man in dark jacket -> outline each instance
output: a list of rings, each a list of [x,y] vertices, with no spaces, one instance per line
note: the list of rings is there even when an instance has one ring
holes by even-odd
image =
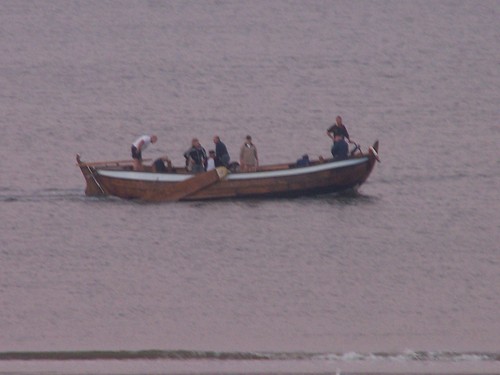
[[[189,170],[194,173],[200,173],[205,171],[206,165],[207,155],[205,149],[201,145],[197,138],[192,138],[192,147],[183,154],[186,159],[186,165]]]
[[[216,135],[215,137],[214,135],[213,141],[215,145],[215,152],[216,156],[223,166],[228,166],[230,161],[230,157],[228,153],[227,149],[225,145],[220,139],[220,137]]]
[[[353,143],[351,142],[347,129],[343,123],[342,118],[341,116],[336,116],[336,121],[331,127],[327,129],[327,134],[333,141],[335,136],[340,135],[341,135],[343,139],[348,139],[349,143]]]

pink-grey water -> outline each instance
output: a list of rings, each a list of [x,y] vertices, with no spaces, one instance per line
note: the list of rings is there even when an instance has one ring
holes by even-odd
[[[500,1],[20,1],[0,1],[0,374],[333,373],[500,373]],[[84,194],[84,180],[73,159],[78,151],[86,161],[128,159],[130,143],[142,133],[156,133],[160,141],[144,153],[146,158],[167,154],[179,165],[193,135],[208,149],[214,134],[219,134],[235,159],[246,134],[253,135],[262,164],[294,161],[303,154],[328,156],[330,144],[325,132],[337,114],[342,115],[353,139],[366,149],[379,138],[381,160],[358,195],[279,200],[230,201],[207,203],[143,204],[115,199],[88,198]]]

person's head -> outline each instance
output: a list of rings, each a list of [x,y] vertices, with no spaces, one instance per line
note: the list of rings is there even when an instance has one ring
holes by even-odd
[[[252,143],[252,137],[249,135],[247,135],[246,138],[245,137],[247,143]]]
[[[214,150],[209,150],[209,157],[214,158],[215,158],[216,154]]]
[[[193,138],[192,141],[192,146],[195,147],[199,147],[200,145],[200,143],[198,139],[197,138]]]
[[[341,116],[337,116],[336,119],[336,124],[338,125],[342,125],[342,118]]]
[[[220,143],[220,137],[216,135],[215,137],[214,135],[213,141],[216,145],[219,141]]]
[[[156,143],[158,138],[157,137],[156,135],[152,135],[151,138],[151,143]]]

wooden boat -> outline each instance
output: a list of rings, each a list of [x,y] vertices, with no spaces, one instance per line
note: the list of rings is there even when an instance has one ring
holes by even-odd
[[[347,159],[339,161],[327,160],[314,160],[304,167],[299,167],[294,163],[260,166],[256,172],[231,172],[223,167],[196,175],[188,173],[184,167],[172,167],[168,173],[154,172],[152,167],[146,166],[144,171],[132,171],[132,161],[83,162],[77,154],[77,163],[86,180],[86,196],[114,196],[126,199],[136,199],[146,201],[183,201],[240,198],[285,197],[307,196],[356,190],[366,181],[378,159],[378,140],[373,145],[366,154],[359,151]]]

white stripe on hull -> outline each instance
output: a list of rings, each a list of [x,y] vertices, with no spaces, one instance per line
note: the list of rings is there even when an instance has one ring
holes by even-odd
[[[273,171],[242,173],[230,174],[225,178],[228,180],[244,180],[261,179],[279,177],[303,175],[341,168],[359,165],[367,162],[368,157],[359,158],[327,163],[306,167],[295,168]],[[130,180],[143,181],[168,182],[182,182],[193,176],[189,174],[158,173],[144,172],[107,170],[97,169],[97,173],[103,176]]]

